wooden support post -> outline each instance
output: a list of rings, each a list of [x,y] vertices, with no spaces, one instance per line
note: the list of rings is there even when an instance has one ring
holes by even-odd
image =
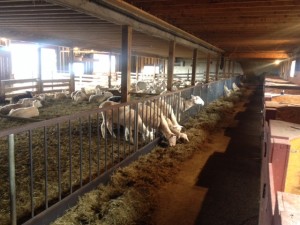
[[[231,62],[232,61],[228,60],[228,64],[227,69],[228,69],[226,73],[227,74],[226,78],[230,78],[231,76],[230,71],[231,73],[230,69],[231,71]]]
[[[211,58],[211,56],[208,52],[207,58],[206,73],[206,81],[204,82],[209,83],[210,68]]]
[[[227,61],[228,60],[224,59],[223,73],[223,78],[226,78],[226,67]]]
[[[236,62],[232,61],[232,77],[234,77],[234,75],[235,63]]]
[[[167,78],[167,90],[170,91],[172,90],[173,76],[174,69],[175,53],[175,41],[170,41],[169,46],[169,54],[168,61]]]
[[[123,27],[122,25],[122,46],[121,65],[122,63],[121,72],[121,94],[122,94],[121,98],[121,102],[127,102],[130,100],[129,97],[130,78],[131,72],[131,55],[132,35],[132,28],[129,26],[124,25]]]
[[[140,66],[142,77],[143,79],[144,73],[144,67],[145,61],[145,57],[141,57],[140,62],[141,63]]]
[[[282,79],[284,72],[284,63],[281,63],[280,66],[280,75],[279,75]]]
[[[69,91],[70,93],[74,91],[75,91],[75,76],[73,66],[74,58],[74,54],[73,49],[70,49],[69,58],[69,68],[70,80]]]
[[[194,86],[195,84],[196,77],[197,63],[198,51],[199,50],[195,49],[193,51],[192,67],[192,75],[191,82],[191,86]]]
[[[137,55],[135,58],[136,65],[135,63],[136,69],[136,81],[140,80],[139,79],[139,58]]]
[[[40,45],[38,48],[38,70],[37,85],[37,93],[42,93],[43,91],[42,76],[42,64],[41,51],[42,49]]]
[[[221,57],[222,56],[218,56],[217,58],[216,65],[216,69],[215,80],[217,81],[218,80],[219,72]]]

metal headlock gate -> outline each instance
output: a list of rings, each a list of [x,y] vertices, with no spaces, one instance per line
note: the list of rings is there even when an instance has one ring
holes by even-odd
[[[132,101],[128,103],[122,103],[110,107],[97,109],[28,124],[23,126],[0,131],[0,166],[1,170],[0,177],[0,224],[27,224],[48,224],[63,214],[65,210],[76,204],[78,197],[90,191],[100,184],[108,182],[111,174],[116,169],[127,165],[141,155],[149,152],[155,147],[160,137],[157,131],[153,140],[146,136],[144,131],[138,130],[137,115],[139,103],[148,104],[152,102],[157,103],[164,101],[173,106],[173,109],[178,120],[182,122],[188,118],[195,115],[201,110],[201,106],[196,105],[184,112],[179,112],[178,105],[178,96],[188,100],[193,95],[200,96],[206,104],[224,96],[224,85],[231,89],[233,82],[239,85],[239,76],[228,79],[191,87],[174,92],[152,97],[139,101]],[[135,115],[128,118],[118,117],[117,121],[111,121],[110,129],[116,135],[110,135],[108,129],[102,129],[103,135],[101,133],[102,116],[106,117],[110,114],[116,113],[124,115],[123,111],[133,108]],[[132,127],[128,129],[134,130],[132,143],[126,140],[127,135],[123,127],[114,125],[126,119],[131,121]],[[159,109],[165,113],[169,108]],[[142,121],[147,124],[151,123],[151,117],[150,121]],[[146,111],[142,113],[150,113]]]

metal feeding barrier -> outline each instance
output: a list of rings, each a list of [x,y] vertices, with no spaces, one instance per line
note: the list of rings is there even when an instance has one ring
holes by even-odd
[[[149,152],[156,146],[161,137],[158,130],[154,125],[155,118],[144,116],[147,112],[151,115],[160,115],[145,110],[144,105],[158,104],[162,101],[173,107],[159,108],[160,112],[166,114],[172,108],[178,120],[182,123],[190,117],[195,115],[201,110],[201,106],[196,105],[184,112],[180,112],[179,104],[182,99],[188,99],[193,95],[200,96],[206,104],[224,96],[224,84],[231,88],[233,82],[239,83],[239,77],[233,77],[226,80],[221,80],[211,83],[190,87],[177,91],[140,100],[136,100],[107,107],[86,111],[42,121],[29,123],[0,131],[0,224],[48,224],[63,214],[65,210],[76,204],[78,197],[92,190],[100,184],[108,182],[110,176],[114,170],[127,165],[141,155]],[[154,140],[145,134],[149,132],[139,129],[138,118],[138,112],[142,112],[142,122],[148,125],[153,123],[154,136]],[[127,130],[119,124],[128,124],[128,129],[133,131],[129,140]],[[103,122],[103,118],[111,120],[107,128]],[[134,113],[125,118],[130,109]],[[109,117],[114,114],[118,116]]]

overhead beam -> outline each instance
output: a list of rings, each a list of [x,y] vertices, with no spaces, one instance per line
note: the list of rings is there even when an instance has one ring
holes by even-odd
[[[292,0],[293,1],[288,1],[284,0],[280,1],[248,1],[240,2],[242,1],[237,2],[231,1],[230,3],[226,2],[212,3],[195,2],[194,0],[191,2],[188,0],[177,3],[172,0],[168,0],[157,2],[150,1],[141,3],[139,4],[140,0],[136,1],[129,0],[130,2],[138,7],[143,7],[143,9],[147,11],[163,10],[167,11],[170,7],[170,5],[179,13],[184,10],[197,10],[210,11],[212,10],[217,11],[228,12],[228,10],[240,10],[238,11],[245,10],[250,11],[273,10],[289,10],[287,9],[293,10],[296,6],[300,6],[300,2]]]
[[[166,40],[172,41],[176,41],[176,43],[188,46],[191,48],[197,48],[200,50],[210,52],[213,54],[225,52],[223,50],[212,45],[170,24],[135,7],[123,1],[111,0],[103,0],[99,1],[95,0],[91,1],[74,0],[51,0],[51,2],[66,7],[71,8],[77,11],[102,19],[121,25],[127,25],[132,27],[133,29],[149,35],[159,37]]]
[[[231,53],[227,56],[231,59],[284,59],[289,58],[289,55],[287,53],[281,52],[241,52],[237,53],[237,52],[235,53]]]

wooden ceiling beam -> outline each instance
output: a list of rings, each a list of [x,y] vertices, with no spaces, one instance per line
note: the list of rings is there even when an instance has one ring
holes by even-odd
[[[236,52],[232,53],[228,54],[230,55],[225,55],[231,59],[284,59],[289,58],[289,55],[287,53],[281,52]]]
[[[261,15],[249,16],[245,15],[241,16],[227,15],[223,15],[218,17],[214,16],[200,16],[192,15],[188,17],[185,18],[177,14],[178,15],[167,16],[164,18],[168,21],[170,21],[178,26],[183,25],[195,25],[199,24],[224,25],[247,24],[249,23],[259,25],[263,24],[264,26],[265,24],[272,25],[276,25],[273,23],[279,23],[283,25],[287,23],[299,23],[300,14],[300,12],[294,15],[287,14],[274,16],[275,15],[265,15],[267,14]]]
[[[191,2],[191,0],[187,0],[178,2],[172,0],[159,2],[151,1],[144,2],[128,0],[128,2],[134,5],[147,11],[153,11],[157,9],[162,9],[166,10],[171,7],[178,10],[182,9],[201,8],[205,9],[209,11],[214,10],[220,10],[224,11],[224,9],[230,10],[253,9],[270,9],[275,8],[280,9],[280,7],[289,7],[291,8],[296,6],[300,6],[300,2],[295,0],[285,1],[287,0],[275,1],[271,0],[267,1],[252,1],[224,2],[224,1],[216,3],[204,3],[198,0]]]

